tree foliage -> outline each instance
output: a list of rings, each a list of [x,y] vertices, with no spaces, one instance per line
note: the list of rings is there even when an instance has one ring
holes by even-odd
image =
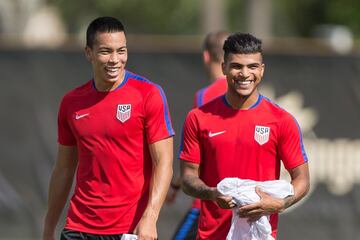
[[[53,3],[59,8],[65,22],[68,27],[69,32],[77,32],[89,23],[90,20],[98,16],[115,16],[122,20],[126,27],[127,31],[132,33],[169,34],[197,34],[201,33],[201,12],[202,4],[207,4],[205,0],[183,0],[179,1],[159,0],[57,0]],[[349,27],[356,36],[360,36],[360,0],[272,0],[273,4],[273,28],[275,36],[301,36],[305,37],[310,36],[314,27],[319,24],[341,24]],[[252,0],[224,0],[226,11],[226,21],[228,24],[227,29],[231,31],[242,31],[246,30],[246,23],[247,15],[246,2]]]
[[[306,37],[310,36],[315,26],[319,24],[337,24],[347,26],[356,36],[360,36],[360,1],[358,0],[279,0],[273,0],[274,6],[274,16],[275,22],[274,26],[275,34],[283,36],[286,35],[305,36]]]
[[[193,34],[199,31],[199,26],[198,5],[199,1],[187,0],[178,1],[158,0],[82,0],[59,0],[55,2],[59,8],[70,32],[74,32],[78,31],[92,19],[99,16],[113,16],[119,18],[124,24],[128,32],[135,33],[168,34],[174,34],[178,33],[187,34]]]

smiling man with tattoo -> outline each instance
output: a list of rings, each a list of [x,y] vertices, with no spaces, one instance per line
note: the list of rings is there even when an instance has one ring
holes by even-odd
[[[272,229],[272,236],[276,238],[278,218],[278,214],[304,197],[309,189],[309,178],[308,161],[302,141],[302,135],[295,119],[287,112],[259,93],[257,87],[262,80],[265,68],[263,61],[261,41],[250,34],[236,33],[227,38],[224,44],[224,62],[221,67],[226,76],[228,87],[227,93],[202,106],[189,112],[184,125],[182,146],[180,154],[182,177],[182,188],[186,194],[202,199],[198,233],[198,239],[215,240],[225,239],[230,228],[232,212],[231,208],[237,207],[239,217],[246,218],[250,221],[254,221],[265,215],[270,215],[270,222]],[[280,173],[281,160],[291,176],[291,183],[294,189],[294,196],[283,199],[274,198],[258,189],[255,190],[260,197],[260,201],[246,206],[235,206],[232,197],[221,195],[216,188],[217,184],[224,178],[233,177],[258,181],[266,181],[279,179]]]

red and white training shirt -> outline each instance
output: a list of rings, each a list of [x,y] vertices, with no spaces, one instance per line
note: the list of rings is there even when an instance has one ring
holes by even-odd
[[[295,119],[287,112],[264,97],[260,95],[257,102],[247,110],[236,110],[231,108],[224,96],[219,97],[199,108],[193,109],[188,115],[184,124],[182,145],[180,151],[180,159],[192,163],[199,164],[200,178],[206,184],[211,187],[215,187],[223,179],[229,177],[235,177],[260,181],[274,180],[279,178],[280,172],[280,161],[282,161],[286,169],[292,169],[308,161],[303,145],[300,129]],[[230,227],[232,212],[218,207],[214,201],[202,201],[198,235],[198,239],[214,240],[225,239]],[[270,218],[274,237],[276,237],[278,216],[273,214]]]
[[[114,234],[129,233],[133,231],[142,215],[148,200],[149,185],[152,173],[152,162],[148,146],[150,144],[174,135],[168,108],[166,97],[161,87],[137,75],[126,71],[125,78],[118,88],[109,92],[101,92],[97,91],[92,80],[66,94],[62,100],[58,117],[58,142],[63,145],[72,146],[76,145],[78,152],[78,165],[75,190],[70,202],[65,228],[95,234]]]

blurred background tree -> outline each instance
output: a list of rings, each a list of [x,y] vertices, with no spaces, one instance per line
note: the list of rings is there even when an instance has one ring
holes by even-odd
[[[290,36],[311,37],[314,27],[320,24],[327,24],[342,25],[346,26],[351,30],[355,37],[360,37],[360,1],[356,0],[294,0],[290,1],[286,0],[273,0],[274,16],[274,35],[279,36]]]
[[[128,33],[136,35],[182,36],[198,38],[208,32],[221,29],[232,31],[243,31],[250,32],[262,38],[286,39],[291,38],[325,38],[332,34],[337,27],[348,33],[348,38],[360,38],[360,0],[354,0],[215,0],[185,0],[179,1],[157,0],[76,0],[0,0],[0,37],[9,44],[27,42],[31,46],[45,46],[47,42],[53,43],[53,47],[60,46],[70,34],[70,38],[77,36],[82,39],[86,27],[90,21],[96,17],[105,15],[117,17],[123,21]],[[327,36],[319,36],[319,26],[326,26]],[[2,40],[2,45],[7,44]],[[40,38],[44,40],[35,40]]]
[[[157,0],[148,1],[144,0],[133,0],[129,1],[123,0],[59,0],[52,3],[59,9],[65,23],[70,33],[76,33],[94,17],[102,15],[109,15],[119,17],[125,24],[130,33],[153,34],[199,34],[203,33],[201,22],[202,12],[206,8],[207,0],[185,0],[179,1]],[[280,37],[284,36],[299,37],[310,37],[315,26],[319,24],[330,24],[345,25],[353,32],[354,36],[359,37],[360,33],[360,1],[356,0],[294,0],[290,1],[286,0],[257,0],[259,2],[272,2],[272,9],[255,9],[252,11],[272,11],[272,36]],[[224,16],[227,26],[223,26],[231,31],[250,31],[247,21],[251,12],[248,7],[256,0],[225,0],[223,2],[225,11]]]
[[[178,1],[158,0],[145,1],[143,0],[133,0],[129,1],[123,0],[79,0],[75,1],[71,0],[61,0],[53,2],[59,9],[68,29],[70,33],[76,33],[91,20],[95,17],[105,15],[117,17],[123,21],[128,32],[132,33],[145,34],[196,34],[199,30],[199,16],[198,11],[199,7],[199,1],[187,0]]]

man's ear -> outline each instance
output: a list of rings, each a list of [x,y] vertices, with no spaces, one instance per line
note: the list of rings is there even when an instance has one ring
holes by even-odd
[[[223,62],[221,63],[222,71],[223,75],[226,75],[226,66],[225,62]]]
[[[262,79],[264,74],[265,68],[265,64],[262,64],[261,77]]]
[[[84,48],[84,52],[86,57],[90,62],[92,60],[91,53],[91,48],[87,46]]]
[[[203,61],[206,65],[207,64],[210,62],[210,53],[206,50],[204,50],[203,53]]]

